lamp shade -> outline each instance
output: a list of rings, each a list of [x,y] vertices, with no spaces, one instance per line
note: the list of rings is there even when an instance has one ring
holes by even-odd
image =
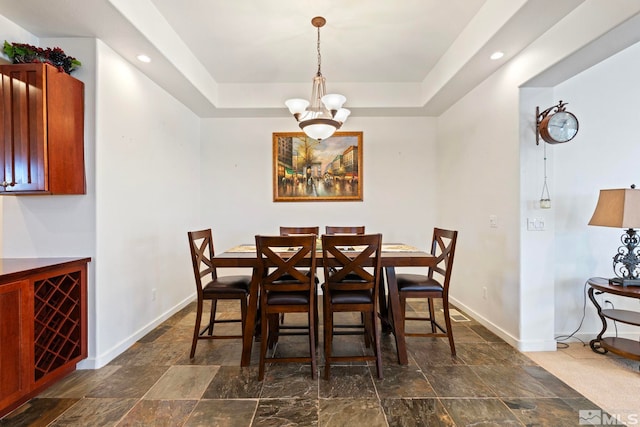
[[[629,229],[640,228],[640,189],[630,188],[628,189],[614,189],[600,190],[599,197],[595,210],[591,219],[589,225],[603,226]]]

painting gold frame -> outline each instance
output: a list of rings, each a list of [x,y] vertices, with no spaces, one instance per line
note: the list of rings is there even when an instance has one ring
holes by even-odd
[[[282,132],[273,134],[273,202],[339,201],[363,201],[363,132],[337,132],[329,138],[318,141],[301,132]]]

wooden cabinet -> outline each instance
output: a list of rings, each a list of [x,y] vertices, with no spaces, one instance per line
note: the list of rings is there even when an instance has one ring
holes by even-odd
[[[87,357],[87,264],[91,258],[38,258],[34,259],[0,259],[0,418],[4,415],[75,369],[76,363]]]
[[[29,293],[29,280],[25,280],[0,285],[0,408],[6,407],[28,393],[30,380],[28,375],[29,371],[25,366],[26,362],[32,358],[32,346],[29,345],[32,328],[30,328],[31,323],[23,324],[23,320],[30,311],[29,303],[31,299]]]
[[[32,64],[0,65],[0,151],[0,194],[85,194],[84,139],[84,83],[48,64]]]

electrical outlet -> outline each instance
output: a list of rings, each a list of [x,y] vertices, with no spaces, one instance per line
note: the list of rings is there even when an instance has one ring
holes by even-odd
[[[497,228],[498,226],[498,219],[497,215],[489,215],[489,222],[490,228]]]
[[[154,288],[152,290],[152,301],[155,301],[157,297],[157,290],[158,289]]]
[[[485,301],[487,298],[487,287],[483,287],[482,290],[482,297]]]

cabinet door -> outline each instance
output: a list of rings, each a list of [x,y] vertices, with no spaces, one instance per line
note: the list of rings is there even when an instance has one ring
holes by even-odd
[[[47,190],[47,165],[45,160],[47,132],[45,128],[46,118],[46,110],[44,106],[44,99],[46,92],[46,81],[44,77],[44,68],[42,64],[22,64],[18,66],[12,65],[0,66],[2,81],[0,88],[0,96],[2,100],[2,106],[0,110],[0,118],[3,125],[2,136],[0,143],[0,163],[2,167],[0,192],[37,191]]]
[[[0,409],[15,401],[29,391],[32,383],[33,370],[31,361],[33,357],[32,322],[33,313],[29,303],[31,299],[29,295],[30,290],[29,281],[27,280],[0,285]]]

